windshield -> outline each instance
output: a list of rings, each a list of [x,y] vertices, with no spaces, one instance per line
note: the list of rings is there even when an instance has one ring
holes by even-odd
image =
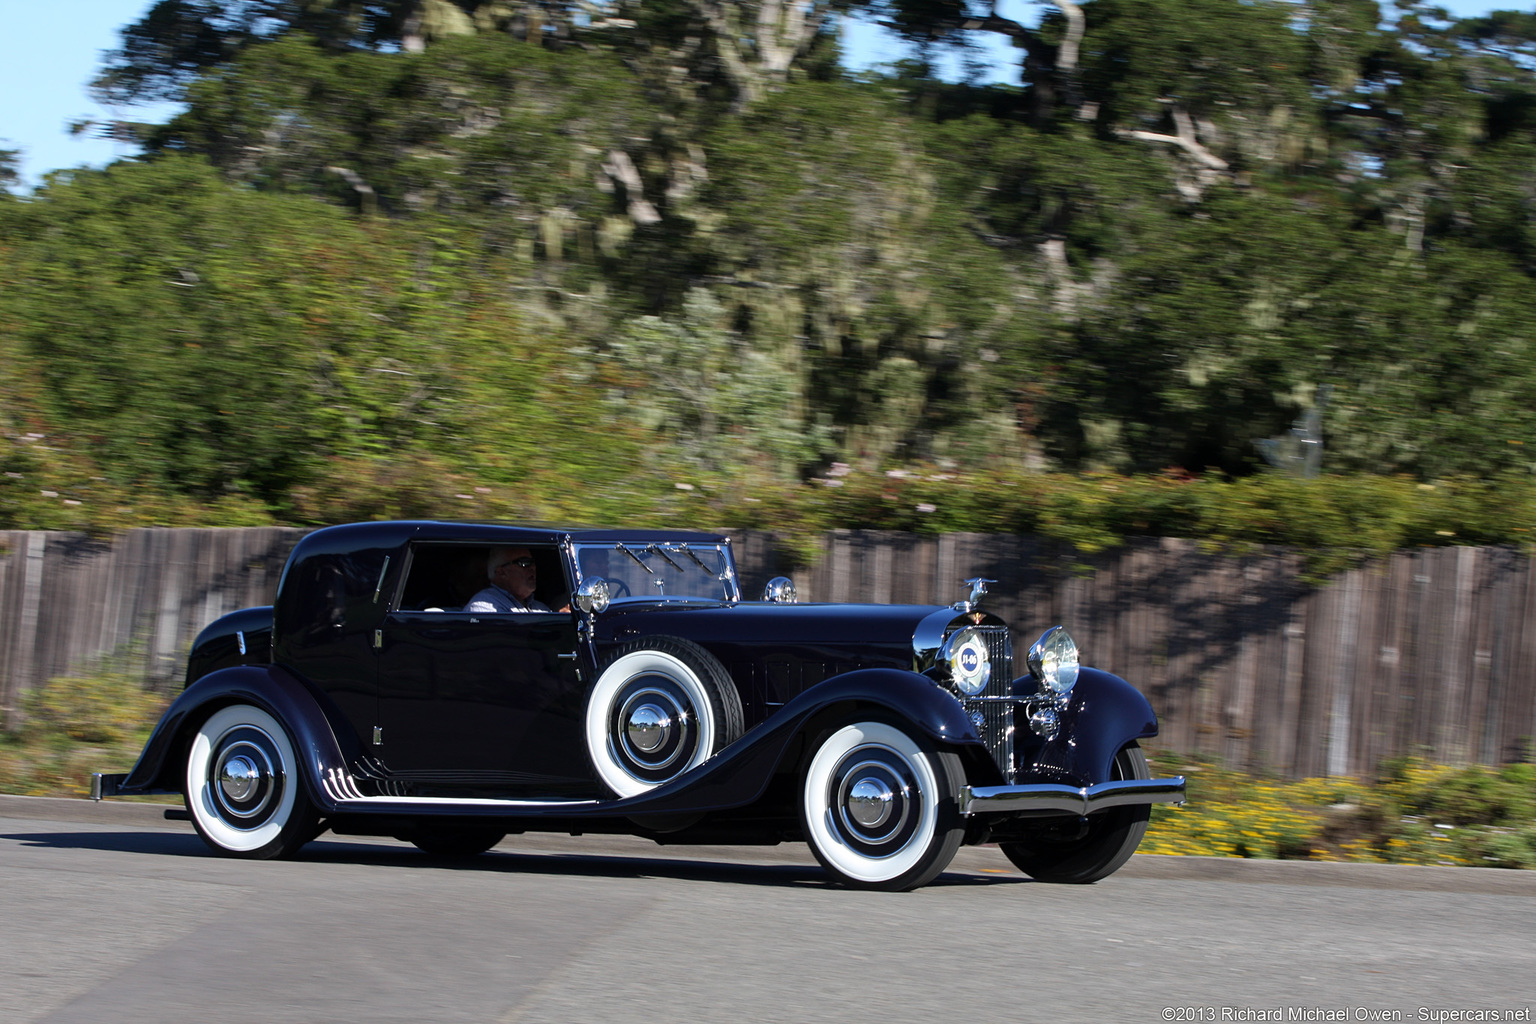
[[[702,599],[714,601],[738,601],[739,593],[733,560],[727,544],[633,541],[574,544],[579,584],[596,576],[608,580],[612,600],[641,599]]]

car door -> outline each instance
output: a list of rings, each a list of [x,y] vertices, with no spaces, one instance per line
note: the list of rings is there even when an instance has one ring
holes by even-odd
[[[382,739],[374,754],[388,773],[423,794],[494,793],[524,796],[592,796],[599,792],[585,749],[583,728],[584,686],[578,670],[576,618],[569,612],[468,613],[446,604],[419,609],[395,608],[386,615],[379,642],[379,703]]]

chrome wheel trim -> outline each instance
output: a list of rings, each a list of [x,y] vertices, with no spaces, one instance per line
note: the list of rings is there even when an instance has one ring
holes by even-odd
[[[830,802],[837,812],[834,822],[845,842],[874,856],[885,856],[900,846],[903,828],[911,818],[914,804],[921,805],[907,762],[894,751],[884,747],[859,747],[850,753],[832,772]]]
[[[292,816],[297,796],[293,747],[280,723],[265,711],[248,705],[236,705],[215,711],[194,736],[188,752],[186,771],[187,804],[201,833],[216,846],[234,852],[249,852],[277,840]]]
[[[715,732],[714,713],[704,684],[682,660],[660,650],[639,650],[618,657],[599,676],[588,703],[585,725],[589,753],[600,780],[621,797],[635,796],[652,789],[704,761],[714,748]],[[665,736],[653,750],[634,740],[630,729],[633,715],[648,704],[658,709],[669,723]]]
[[[883,723],[865,722],[842,727],[823,742],[807,768],[803,796],[808,839],[831,867],[850,878],[867,884],[895,880],[923,862],[937,832],[938,782],[928,756],[903,731]],[[872,807],[859,799],[860,792],[873,797],[884,813],[875,815]],[[888,794],[888,803],[869,791],[873,789]],[[864,824],[861,815],[875,819],[875,824]]]
[[[231,741],[229,733],[214,744],[216,752],[209,762],[215,775],[210,791],[214,797],[221,816],[238,821],[258,821],[280,791],[284,780],[282,774],[272,763],[271,738],[261,732],[260,739],[237,734]]]
[[[681,688],[654,677],[643,676],[623,687],[610,733],[610,743],[618,763],[644,782],[650,774],[664,771],[689,751],[695,728],[696,713],[687,698],[675,692]]]
[[[648,701],[635,707],[632,700],[625,705],[630,709],[619,716],[625,723],[624,742],[626,747],[642,755],[652,754],[667,745],[673,731],[674,714],[669,714],[666,708]]]

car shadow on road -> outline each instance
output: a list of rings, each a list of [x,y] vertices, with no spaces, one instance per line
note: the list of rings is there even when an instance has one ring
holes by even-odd
[[[311,842],[292,858],[295,862],[322,865],[368,865],[423,870],[617,878],[659,878],[779,887],[838,888],[825,871],[815,864],[717,860],[666,853],[653,856],[614,853],[518,852],[515,837],[488,853],[470,857],[440,857],[427,855],[407,845],[380,841],[351,841],[331,837]],[[158,856],[220,859],[197,836],[178,832],[36,831],[0,833],[0,839],[31,847],[84,850]],[[929,883],[929,887],[1029,884],[1029,879],[1019,875],[997,875],[951,870]]]

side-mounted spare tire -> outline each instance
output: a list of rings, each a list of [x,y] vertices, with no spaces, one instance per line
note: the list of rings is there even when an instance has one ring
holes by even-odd
[[[742,736],[744,711],[736,687],[720,662],[700,645],[675,637],[647,637],[622,644],[604,660],[588,698],[584,724],[588,749],[597,776],[619,798],[640,795],[696,766]]]

